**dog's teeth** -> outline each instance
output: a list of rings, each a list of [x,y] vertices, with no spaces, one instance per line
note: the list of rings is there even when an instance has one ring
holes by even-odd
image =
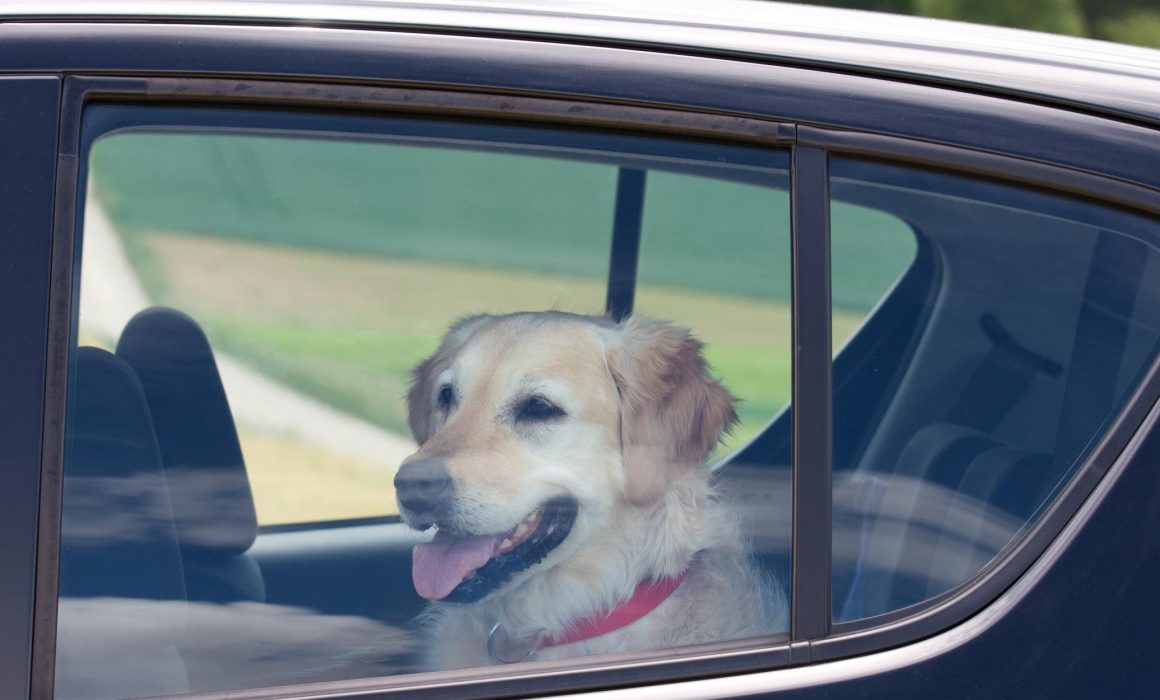
[[[510,549],[512,546],[512,540],[508,539],[504,539],[500,545],[500,549],[503,550]]]
[[[528,526],[526,522],[521,522],[516,528],[514,533],[517,538],[525,534],[528,530]]]

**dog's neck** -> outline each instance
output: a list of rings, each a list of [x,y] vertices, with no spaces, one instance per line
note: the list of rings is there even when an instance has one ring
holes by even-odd
[[[681,585],[687,574],[687,570],[675,576],[643,581],[638,585],[630,598],[613,609],[576,622],[565,632],[553,637],[536,636],[521,638],[512,637],[499,623],[493,627],[487,641],[487,651],[492,660],[502,663],[510,663],[523,660],[541,648],[566,645],[602,636],[632,624],[657,608]]]
[[[675,576],[641,582],[635,590],[631,598],[607,613],[599,614],[577,623],[565,634],[549,639],[543,646],[560,646],[600,636],[629,625],[655,609],[672,595],[684,580],[688,572],[687,570]]]
[[[696,570],[698,551],[742,548],[730,515],[713,499],[713,490],[703,475],[691,474],[673,484],[665,497],[651,508],[632,509],[610,527],[616,536],[608,535],[603,546],[580,551],[542,575],[533,576],[517,587],[463,610],[484,634],[492,631],[487,645],[505,658],[524,658],[552,637],[560,637],[580,621],[599,616],[631,599],[642,581],[671,579]]]

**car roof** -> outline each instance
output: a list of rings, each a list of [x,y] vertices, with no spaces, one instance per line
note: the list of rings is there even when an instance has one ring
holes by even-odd
[[[9,0],[0,7],[0,21],[127,21],[344,26],[377,29],[439,31],[603,44],[731,56],[953,85],[966,89],[1012,95],[1160,125],[1160,51],[1086,39],[932,19],[812,6],[742,0],[644,2],[640,0],[342,0],[327,3],[314,0],[178,0],[162,3],[146,0],[108,0],[100,3],[75,0]]]

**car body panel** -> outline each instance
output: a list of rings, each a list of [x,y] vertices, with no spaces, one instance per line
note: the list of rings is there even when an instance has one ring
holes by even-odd
[[[0,319],[6,340],[0,358],[0,468],[5,486],[0,490],[0,510],[5,524],[0,529],[0,551],[3,557],[0,578],[0,630],[0,696],[21,697],[27,694],[33,621],[32,608],[35,580],[39,471],[28,466],[41,464],[41,428],[45,390],[45,353],[51,236],[56,164],[57,116],[60,92],[59,78],[32,78],[0,78],[0,145],[0,210],[3,214],[0,239]]]
[[[1160,102],[1156,97],[1160,72],[1155,51],[1088,40],[944,21],[777,3],[728,1],[707,5],[690,1],[659,3],[497,1],[493,2],[349,2],[345,3],[177,2],[160,5],[142,0],[123,0],[95,5],[79,1],[9,2],[0,12],[15,19],[119,19],[255,23],[324,24],[544,38],[563,42],[619,44],[673,51],[724,54],[941,82],[1068,103],[1087,109],[1160,122]]]
[[[612,48],[563,45],[521,40],[308,28],[219,27],[142,24],[0,24],[0,66],[9,71],[50,73],[232,75],[272,78],[364,80],[402,86],[471,86],[472,90],[565,95],[608,102],[649,105],[748,116],[896,135],[1051,162],[1160,188],[1160,178],[1152,165],[1157,149],[1150,128],[1037,105],[882,79],[873,80],[824,71]]]

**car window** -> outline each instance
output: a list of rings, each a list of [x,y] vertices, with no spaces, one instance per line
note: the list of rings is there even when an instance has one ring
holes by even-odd
[[[85,111],[84,214],[80,237],[81,278],[66,434],[56,689],[58,697],[135,697],[385,675],[748,638],[785,632],[787,585],[747,557],[751,537],[788,543],[788,494],[774,532],[738,531],[728,507],[714,497],[709,461],[752,436],[785,406],[790,383],[789,318],[788,154],[785,150],[609,133],[411,118],[100,105]],[[663,634],[619,620],[641,600],[671,621]],[[496,616],[516,588],[529,604],[507,618]]]
[[[777,175],[750,173],[746,181],[708,181],[702,177],[662,171],[650,174],[644,208],[640,268],[636,297],[636,309],[691,327],[706,345],[704,354],[738,399],[739,421],[718,447],[719,454],[726,454],[747,442],[790,402],[790,310],[789,203],[787,184]]]
[[[979,573],[1010,547],[1064,487],[1154,360],[1159,339],[1160,228],[1152,221],[1118,210],[1020,187],[878,162],[834,157],[830,173],[834,206],[868,207],[906,221],[918,242],[913,264],[834,360],[833,617],[840,622],[870,617],[934,598]],[[834,265],[835,290],[846,273],[838,262],[856,252],[857,238],[837,234],[841,226],[858,225],[861,214],[844,219],[835,212]],[[834,293],[835,317],[846,300]],[[872,294],[861,303],[867,308],[877,301]]]
[[[92,154],[89,247],[103,246],[86,257],[87,292],[115,282],[134,291],[104,301],[82,297],[81,331],[111,346],[133,314],[151,305],[177,308],[193,317],[212,340],[238,426],[261,525],[271,525],[395,514],[389,477],[415,446],[408,432],[404,400],[413,365],[433,351],[448,323],[472,311],[502,312],[546,308],[598,313],[603,305],[616,168],[612,165],[474,150],[223,133],[195,134],[128,132],[98,140]],[[125,263],[115,268],[104,263],[111,258]]]
[[[865,322],[867,316],[888,294],[914,262],[918,250],[915,233],[905,221],[889,212],[839,200],[832,200],[830,206],[832,286],[832,343],[836,354]]]

